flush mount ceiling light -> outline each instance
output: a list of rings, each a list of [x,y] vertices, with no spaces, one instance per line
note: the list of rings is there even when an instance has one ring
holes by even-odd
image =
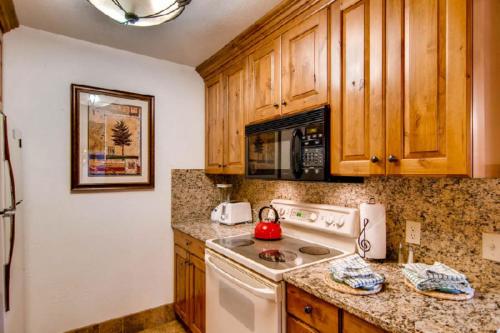
[[[158,25],[174,19],[182,13],[184,9],[192,0],[87,0],[99,10],[114,20],[122,24],[138,26],[149,26]]]

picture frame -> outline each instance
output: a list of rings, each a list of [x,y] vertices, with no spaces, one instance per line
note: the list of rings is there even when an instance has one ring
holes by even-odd
[[[154,189],[154,96],[101,88],[77,84],[71,84],[71,192],[106,191]]]

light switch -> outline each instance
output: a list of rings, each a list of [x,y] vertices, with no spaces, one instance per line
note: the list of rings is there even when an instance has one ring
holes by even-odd
[[[482,233],[482,258],[490,260],[500,262],[500,233]]]

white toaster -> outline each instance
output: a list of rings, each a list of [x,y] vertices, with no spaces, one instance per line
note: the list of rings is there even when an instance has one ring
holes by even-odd
[[[249,202],[225,202],[220,204],[215,208],[211,211],[211,220],[222,224],[231,225],[252,221],[252,216],[251,207]]]

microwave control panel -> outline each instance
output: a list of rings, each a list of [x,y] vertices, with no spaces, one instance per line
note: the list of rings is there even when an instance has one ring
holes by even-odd
[[[320,124],[312,124],[306,127],[302,139],[302,151],[303,169],[305,178],[313,178],[317,175],[323,175],[325,166],[325,147],[324,142],[325,136],[323,124],[319,123]]]

